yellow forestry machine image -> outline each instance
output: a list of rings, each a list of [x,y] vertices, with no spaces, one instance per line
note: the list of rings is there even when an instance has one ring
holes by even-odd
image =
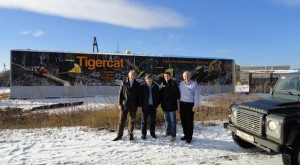
[[[81,67],[77,64],[74,61],[74,60],[67,59],[65,60],[60,61],[58,67],[56,71],[56,76],[62,79],[69,81],[73,86],[76,83],[81,82],[79,81],[84,82],[82,77],[81,76]]]

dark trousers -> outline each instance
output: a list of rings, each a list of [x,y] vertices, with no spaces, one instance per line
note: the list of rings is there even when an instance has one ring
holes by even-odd
[[[184,136],[185,136],[187,140],[192,140],[193,135],[194,123],[193,125],[194,117],[194,113],[192,109],[194,105],[194,103],[189,103],[180,101],[180,116],[183,129]]]
[[[141,127],[141,131],[143,135],[146,135],[147,133],[147,123],[149,116],[150,118],[150,133],[151,135],[155,135],[155,131],[156,119],[156,109],[152,106],[149,105],[148,108],[148,110],[143,110],[142,112]]]
[[[120,115],[118,129],[117,136],[122,137],[123,135],[124,126],[128,115],[129,113],[128,129],[128,135],[133,135],[134,123],[136,115],[136,111],[120,111]]]

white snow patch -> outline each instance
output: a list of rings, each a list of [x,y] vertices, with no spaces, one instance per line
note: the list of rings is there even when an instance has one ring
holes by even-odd
[[[232,141],[230,132],[224,129],[221,122],[217,122],[218,126],[204,126],[199,122],[195,122],[195,131],[193,140],[191,144],[187,144],[180,140],[182,133],[182,129],[181,125],[176,126],[178,130],[176,141],[170,143],[168,139],[161,136],[165,131],[162,129],[157,129],[158,139],[153,139],[148,135],[146,140],[142,140],[140,130],[134,130],[134,141],[129,141],[127,136],[123,136],[121,140],[115,142],[111,140],[116,136],[116,132],[109,132],[105,130],[99,131],[95,129],[84,127],[56,128],[47,128],[23,130],[2,130],[0,133],[0,164],[106,164],[110,165],[120,164],[124,165],[139,164],[162,164],[166,165],[173,164],[189,165],[206,164],[228,164],[233,165],[256,164],[268,164],[277,165],[281,164],[281,155],[273,155],[258,149],[243,149],[239,147]]]
[[[4,87],[0,87],[0,94],[9,93],[10,93],[10,88]]]

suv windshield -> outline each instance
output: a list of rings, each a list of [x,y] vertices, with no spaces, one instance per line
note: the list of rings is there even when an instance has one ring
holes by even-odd
[[[300,75],[296,75],[292,76],[288,75],[290,76],[284,76],[280,77],[280,78],[277,82],[275,86],[275,91],[286,91],[290,93],[290,94],[294,94],[292,93],[297,92],[297,95],[300,88]]]

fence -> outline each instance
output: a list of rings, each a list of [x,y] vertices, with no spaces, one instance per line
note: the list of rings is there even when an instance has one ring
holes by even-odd
[[[241,73],[241,81],[245,83],[243,84],[249,84],[250,91],[248,92],[253,93],[267,93],[271,90],[269,89],[274,86],[280,74],[274,73]]]

